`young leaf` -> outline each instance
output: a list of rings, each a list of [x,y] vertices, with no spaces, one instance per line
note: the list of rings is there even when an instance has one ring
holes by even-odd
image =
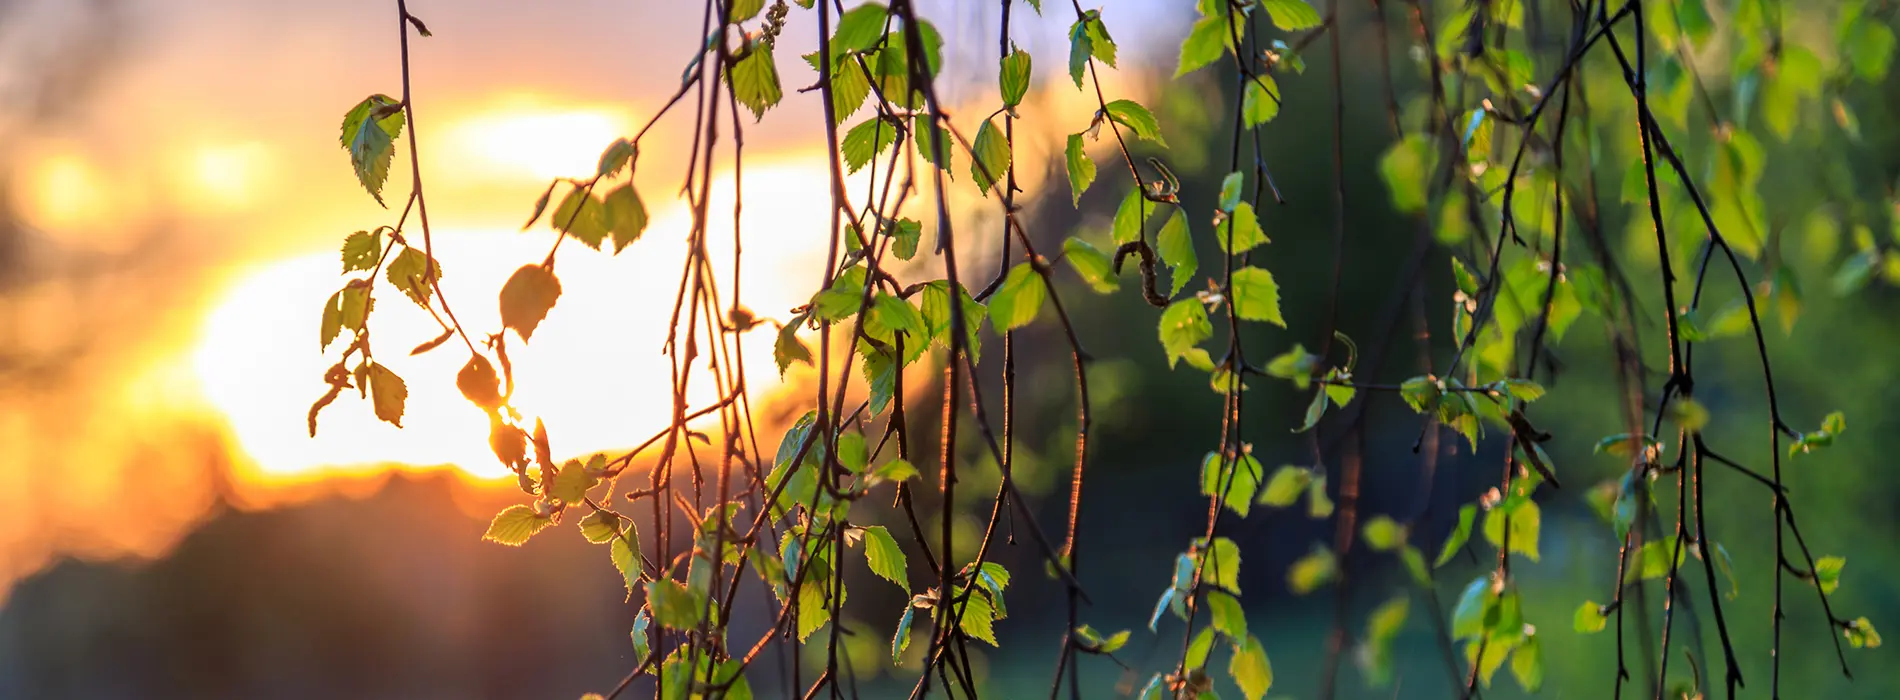
[[[578,525],[585,539],[591,543],[600,544],[609,542],[618,537],[622,529],[632,524],[609,511],[601,510],[590,514],[580,519]]]
[[[1263,5],[1276,27],[1286,31],[1301,31],[1319,26],[1322,22],[1321,15],[1305,0],[1262,0]]]
[[[532,536],[551,524],[551,518],[539,515],[530,507],[518,504],[506,508],[495,516],[482,539],[510,546],[519,546],[524,543]]]
[[[368,372],[369,392],[371,394],[374,411],[378,418],[400,428],[408,392],[404,381],[397,375],[379,363],[370,363]]]
[[[743,57],[728,68],[728,78],[736,99],[754,113],[756,120],[761,119],[764,112],[777,104],[783,98],[771,45],[760,41],[751,44]]]
[[[999,646],[994,630],[995,611],[989,598],[982,593],[973,591],[967,596],[959,629],[972,638],[986,642],[994,646]]]
[[[1834,556],[1825,556],[1816,560],[1814,569],[1815,581],[1823,594],[1830,594],[1838,589],[1840,575],[1846,561],[1844,557]]]
[[[1046,294],[1042,279],[1030,263],[1019,263],[1010,270],[1001,286],[994,292],[990,300],[989,311],[992,325],[1002,334],[1027,325],[1034,320],[1042,307]]]
[[[357,231],[346,238],[341,254],[343,273],[361,270],[372,270],[381,258],[381,235],[380,228],[377,232]]]
[[[1277,284],[1270,272],[1262,268],[1251,266],[1232,272],[1232,287],[1228,290],[1234,312],[1242,319],[1268,322],[1285,328],[1286,324],[1281,314]]]
[[[878,479],[901,482],[919,476],[918,470],[908,461],[900,458],[891,461],[872,469],[872,475]]]
[[[561,294],[561,285],[551,268],[536,264],[528,264],[518,269],[505,284],[500,294],[500,316],[504,327],[517,329],[524,342],[530,340],[532,333],[545,318]]]
[[[1244,174],[1238,171],[1230,173],[1223,177],[1218,201],[1221,212],[1233,212],[1243,198]]]
[[[1159,324],[1159,337],[1172,369],[1176,360],[1185,356],[1201,342],[1212,336],[1212,325],[1202,304],[1198,299],[1188,298],[1171,303],[1161,314]]]
[[[1843,631],[1851,646],[1855,648],[1879,648],[1882,642],[1879,634],[1868,618],[1863,616],[1851,621],[1845,626]]]
[[[1031,74],[1031,55],[1019,49],[1014,49],[1011,54],[1000,59],[999,81],[1002,98],[1006,106],[1013,107],[1020,104],[1028,88]]]
[[[1105,294],[1115,292],[1119,287],[1119,281],[1112,269],[1111,261],[1107,255],[1077,236],[1064,240],[1063,254],[1079,275],[1096,292]]]
[[[774,347],[774,356],[782,379],[791,364],[799,361],[810,366],[814,360],[809,348],[797,337],[796,332],[805,317],[801,315],[795,318],[780,329]]]
[[[387,179],[394,155],[393,143],[400,135],[404,122],[404,115],[399,103],[386,95],[376,94],[359,103],[346,114],[341,127],[341,145],[349,151],[353,168],[359,182],[380,204],[386,205],[381,196],[381,191]]]
[[[896,138],[896,127],[879,115],[874,116],[853,127],[847,132],[840,144],[840,151],[849,173],[856,173],[894,143]]]
[[[899,663],[900,657],[910,644],[910,629],[915,609],[915,605],[907,604],[893,635],[891,648],[893,664]]]
[[[1277,83],[1271,75],[1262,73],[1247,82],[1243,100],[1243,117],[1248,128],[1256,128],[1274,119],[1280,111],[1280,93]]]
[[[1213,627],[1230,639],[1245,639],[1247,635],[1247,622],[1244,611],[1239,600],[1226,592],[1217,590],[1208,592],[1207,599]]]
[[[1119,205],[1113,220],[1112,231],[1112,239],[1117,245],[1141,240],[1145,223],[1157,208],[1143,196],[1139,187],[1130,190]]]
[[[431,298],[432,287],[428,277],[430,270],[431,262],[426,254],[418,249],[405,246],[403,252],[393,257],[387,264],[385,275],[389,283],[419,305],[427,307]],[[439,263],[435,263],[434,276],[440,279],[442,272]]]
[[[1294,466],[1286,465],[1281,467],[1270,477],[1265,490],[1261,492],[1259,503],[1273,507],[1287,507],[1296,502],[1312,480],[1312,471]]]
[[[1536,693],[1541,687],[1544,675],[1544,668],[1542,660],[1540,644],[1536,635],[1531,635],[1518,645],[1511,657],[1511,669],[1520,686],[1528,693]]]
[[[1404,543],[1406,535],[1405,528],[1389,517],[1384,515],[1379,515],[1368,520],[1363,527],[1363,533],[1368,546],[1377,551],[1388,551],[1398,547]]]
[[[573,186],[550,217],[550,224],[554,229],[565,232],[570,236],[593,249],[599,250],[608,233],[608,226],[605,219],[605,207],[600,200],[592,196],[586,187]]]
[[[1174,77],[1178,78],[1213,63],[1221,57],[1225,49],[1231,42],[1230,25],[1223,14],[1202,17],[1196,21],[1180,48],[1178,64]]]
[[[1148,109],[1132,100],[1121,99],[1107,103],[1106,112],[1110,119],[1130,128],[1138,138],[1155,142],[1159,146],[1166,148],[1167,144],[1160,134],[1158,122]]]
[[[1231,540],[1224,537],[1215,537],[1211,545],[1203,552],[1206,562],[1201,569],[1202,583],[1213,585],[1239,595],[1238,579],[1240,560],[1239,547]]]
[[[1186,217],[1177,206],[1157,234],[1156,245],[1157,251],[1164,262],[1170,266],[1172,283],[1169,296],[1177,295],[1184,288],[1198,268],[1198,262]]]
[[[1248,515],[1263,476],[1263,466],[1250,454],[1243,454],[1236,460],[1225,459],[1219,453],[1211,452],[1203,459],[1202,472],[1202,495],[1210,497],[1220,497],[1225,506],[1243,518]]]
[[[1223,251],[1229,255],[1237,255],[1269,242],[1261,229],[1254,209],[1251,203],[1242,201],[1237,203],[1229,217],[1228,222],[1216,227],[1215,236]]]
[[[906,555],[884,526],[868,526],[863,529],[865,553],[868,566],[873,573],[898,585],[908,591]]]
[[[1573,629],[1580,633],[1593,633],[1602,631],[1606,627],[1607,619],[1603,612],[1602,607],[1593,601],[1584,601],[1576,611],[1573,617]]]
[[[984,121],[971,147],[973,156],[972,175],[979,189],[987,195],[997,185],[1005,182],[1005,176],[1011,165],[1011,147],[1001,130],[997,128],[993,121]]]
[[[648,213],[643,202],[632,183],[628,182],[614,189],[605,197],[603,221],[613,240],[616,254],[641,237],[648,225]]]
[[[605,177],[615,173],[627,164],[637,154],[637,149],[631,142],[624,138],[614,140],[602,153],[597,164],[597,177]]]
[[[587,492],[597,483],[597,479],[587,471],[579,460],[569,460],[560,468],[548,489],[548,495],[568,504],[577,504],[584,500]]]
[[[947,130],[935,126],[929,115],[919,114],[914,119],[913,132],[918,151],[922,153],[925,159],[942,170],[946,177],[954,178],[952,167],[954,150],[952,146],[952,138]]]
[[[1458,523],[1445,542],[1434,564],[1434,568],[1445,566],[1452,558],[1467,542],[1474,524],[1477,509],[1474,504],[1466,504],[1460,508]]]
[[[1498,508],[1488,511],[1484,525],[1484,536],[1494,546],[1502,546],[1508,520],[1510,552],[1520,553],[1534,561],[1539,561],[1539,535],[1541,528],[1541,511],[1534,501],[1526,500],[1514,508]]]
[[[1082,132],[1068,135],[1065,156],[1068,176],[1072,191],[1072,205],[1079,208],[1079,199],[1089,188],[1096,178],[1097,168],[1093,160],[1086,152]]]
[[[1337,564],[1335,555],[1328,548],[1316,547],[1289,567],[1287,576],[1289,587],[1296,595],[1305,595],[1332,581],[1337,573]]]
[[[1476,578],[1466,586],[1454,608],[1451,625],[1452,638],[1459,639],[1475,637],[1483,634],[1486,628],[1485,620],[1488,611],[1496,605],[1499,599],[1490,574],[1485,574]]]
[[[647,606],[652,612],[653,618],[665,628],[680,630],[696,629],[701,621],[704,608],[703,599],[680,582],[666,578],[646,584]]]

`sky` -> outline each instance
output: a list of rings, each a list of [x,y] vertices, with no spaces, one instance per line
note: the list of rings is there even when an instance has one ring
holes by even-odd
[[[367,95],[402,91],[395,2],[300,3],[229,0],[16,0],[0,4],[0,211],[13,219],[0,237],[0,341],[0,551],[0,588],[62,556],[102,559],[159,556],[194,525],[226,507],[257,508],[328,494],[368,494],[389,469],[450,465],[476,487],[509,483],[485,447],[486,420],[446,380],[465,359],[449,352],[380,359],[410,380],[409,414],[401,431],[374,419],[367,403],[346,398],[324,412],[316,439],[306,434],[304,416],[340,346],[318,352],[320,305],[341,285],[336,250],[348,232],[394,223],[395,214],[362,193],[335,138],[342,113]],[[435,36],[410,39],[416,117],[399,148],[416,134],[445,287],[465,325],[499,328],[494,296],[513,267],[540,259],[554,238],[545,225],[523,233],[519,226],[552,178],[587,175],[608,142],[638,130],[679,84],[681,68],[699,43],[700,6],[647,0],[411,0],[409,6]],[[567,294],[529,344],[514,348],[523,408],[548,420],[558,454],[575,455],[624,445],[665,426],[667,369],[658,351],[690,219],[673,194],[683,173],[692,112],[683,110],[644,141],[636,179],[654,219],[644,239],[616,257],[569,244],[556,260]],[[760,123],[746,125],[746,204],[740,224],[749,261],[743,304],[780,319],[815,290],[822,265],[825,177],[817,93],[797,92],[817,78],[797,55],[815,48],[815,17],[796,9],[776,56],[787,99]],[[1046,162],[1067,132],[1086,127],[1094,106],[1062,73],[1071,8],[1051,3],[1041,19],[1019,3],[1014,37],[1039,59],[1031,98],[1019,109],[1029,123],[1070,124],[1068,130],[1019,131],[1018,163]],[[943,97],[966,134],[994,107],[995,19],[989,6],[947,1],[919,3],[947,39]],[[1116,27],[1126,73],[1104,72],[1111,92],[1139,95],[1150,66],[1170,66],[1188,15],[1153,1],[1109,3]],[[372,322],[380,348],[410,347],[436,334],[420,308],[389,298]],[[749,374],[776,380],[766,332],[747,338]],[[400,157],[384,196],[399,209],[410,178]],[[960,220],[994,215],[972,191],[958,196]],[[732,241],[730,216],[710,224],[713,256]],[[731,174],[721,169],[715,197],[712,211],[730,211]],[[1024,166],[1018,175],[1033,189],[1049,172]],[[757,381],[754,392],[774,392],[777,381]]]

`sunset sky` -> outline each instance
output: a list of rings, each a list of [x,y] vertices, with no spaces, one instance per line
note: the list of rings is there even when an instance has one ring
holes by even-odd
[[[230,0],[67,3],[39,0],[0,18],[3,32],[94,59],[91,87],[56,115],[7,114],[0,168],[28,242],[21,282],[0,284],[0,357],[23,357],[22,368],[0,367],[0,587],[63,553],[96,558],[157,554],[222,502],[257,507],[329,491],[396,465],[452,465],[478,478],[505,474],[485,446],[485,418],[453,390],[451,376],[465,358],[447,350],[412,358],[398,352],[437,334],[425,312],[386,293],[372,322],[384,362],[409,380],[408,418],[398,431],[348,395],[324,413],[318,438],[308,437],[303,419],[341,345],[317,352],[321,303],[341,285],[336,250],[348,232],[393,223],[410,184],[406,157],[396,158],[383,210],[359,188],[335,139],[341,114],[367,94],[401,92],[394,0],[285,4]],[[524,234],[518,228],[551,177],[588,175],[605,145],[638,129],[678,84],[680,69],[698,42],[699,7],[676,3],[575,0],[543,3],[415,0],[410,6],[435,35],[411,41],[417,127],[418,141],[444,286],[465,325],[499,329],[495,294],[514,267],[540,259],[554,238],[545,223]],[[564,245],[557,266],[567,292],[530,344],[513,348],[523,409],[546,420],[562,456],[626,446],[665,425],[668,374],[659,349],[690,221],[677,196],[692,116],[688,105],[644,141],[636,179],[654,219],[645,238],[617,257]],[[823,254],[825,174],[817,96],[796,91],[817,79],[798,56],[815,46],[813,16],[797,11],[776,54],[787,99],[746,133],[746,276],[743,303],[763,316],[782,318],[817,287]],[[1067,7],[1038,20],[1024,5],[1014,36],[1037,56],[1036,89],[1020,111],[1033,123],[1086,128],[1095,98],[1078,93],[1062,74]],[[994,102],[994,16],[962,2],[920,3],[945,34],[950,75],[940,90],[950,104]],[[1186,14],[1168,11],[1149,21],[1116,24],[1126,66],[1173,65],[1172,53],[1158,48],[1185,31]],[[748,336],[747,367],[756,394],[776,387],[769,332]],[[713,255],[731,249],[730,173],[714,186]],[[27,83],[43,66],[24,48],[0,57],[0,89]],[[1043,163],[1063,136],[1018,131],[1018,163]],[[953,195],[973,223],[995,215],[962,179]],[[1133,95],[1154,75],[1102,73],[1114,90]],[[1027,165],[1018,174],[1032,193],[1048,173]],[[110,37],[106,51],[75,50],[101,33]],[[952,117],[971,134],[983,109]],[[1163,3],[1145,1],[1117,11],[1151,11]]]

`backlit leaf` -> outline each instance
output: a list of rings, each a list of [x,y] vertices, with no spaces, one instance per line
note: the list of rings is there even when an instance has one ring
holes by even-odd
[[[1030,263],[1018,263],[1007,274],[1004,281],[990,298],[989,311],[991,322],[999,333],[1008,332],[1027,325],[1034,320],[1041,309],[1046,297],[1046,292],[1041,277]]]
[[[516,329],[524,341],[528,340],[561,295],[561,284],[551,269],[538,264],[531,264],[520,267],[505,284],[500,294],[500,317],[504,327]]]
[[[482,539],[512,546],[518,546],[524,543],[532,536],[552,523],[551,518],[539,515],[530,507],[523,505],[512,505],[495,515]]]

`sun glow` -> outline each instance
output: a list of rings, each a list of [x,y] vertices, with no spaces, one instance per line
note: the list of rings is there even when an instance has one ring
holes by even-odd
[[[192,362],[204,394],[225,420],[244,458],[235,466],[239,479],[295,484],[341,475],[373,473],[399,465],[450,465],[479,480],[508,476],[487,448],[487,418],[456,391],[453,378],[469,351],[457,340],[417,357],[408,350],[440,333],[429,314],[380,283],[370,326],[376,359],[406,379],[409,393],[402,429],[376,420],[368,404],[349,392],[320,415],[318,436],[308,435],[305,420],[310,403],[325,391],[320,376],[342,350],[342,341],[318,353],[318,310],[342,283],[337,255],[327,250],[240,271],[204,327]],[[569,241],[561,247],[555,268],[564,285],[561,299],[528,343],[509,337],[518,389],[514,401],[525,414],[545,420],[557,458],[628,447],[666,426],[670,409],[670,364],[662,353],[691,221],[687,208],[676,204],[659,211],[644,238],[616,257]],[[780,317],[803,301],[817,281],[827,219],[825,162],[813,153],[745,169],[744,246],[747,261],[743,303],[763,317]],[[475,334],[499,329],[498,288],[516,268],[547,255],[551,231],[435,230],[444,291],[463,325]],[[745,368],[754,397],[780,385],[771,351],[773,326],[765,323],[744,337]],[[731,216],[711,218],[707,248],[715,260],[730,260],[733,242]],[[693,407],[714,402],[716,389],[700,375],[687,394]],[[732,211],[730,175],[715,183],[712,211]],[[719,287],[729,295],[733,280],[723,277]]]
[[[603,108],[551,108],[526,98],[514,98],[493,109],[487,109],[452,124],[448,130],[448,152],[491,174],[545,181],[559,177],[592,174],[603,146],[628,131],[630,121],[622,110]]]

